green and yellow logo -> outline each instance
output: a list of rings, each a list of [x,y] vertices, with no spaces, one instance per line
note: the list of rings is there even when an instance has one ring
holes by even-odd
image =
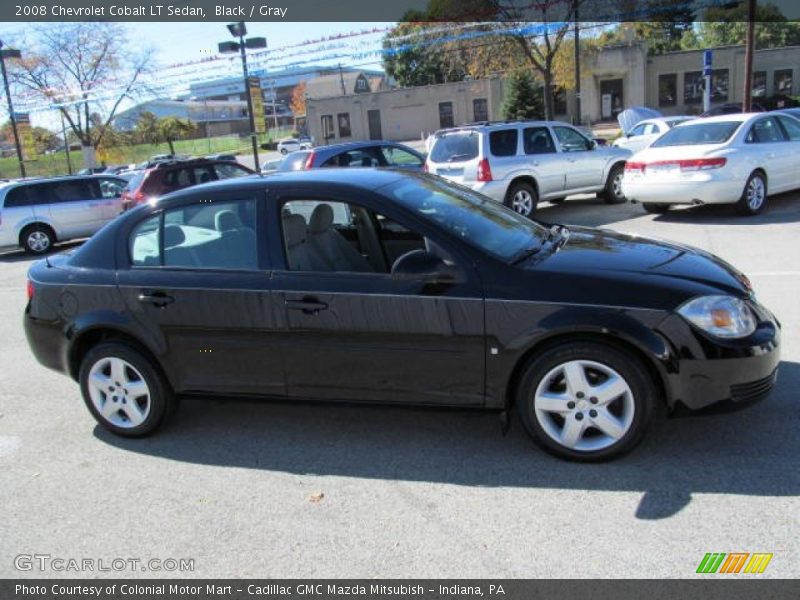
[[[706,553],[697,568],[696,573],[705,574],[737,574],[741,573],[752,574],[764,573],[774,554],[770,553]]]

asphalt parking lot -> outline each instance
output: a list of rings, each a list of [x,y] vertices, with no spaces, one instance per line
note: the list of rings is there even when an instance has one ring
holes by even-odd
[[[730,209],[696,208],[649,216],[637,205],[608,206],[595,199],[572,199],[559,206],[543,204],[537,216],[546,221],[598,226],[685,242],[715,252],[749,275],[761,300],[783,321],[783,356],[777,389],[766,403],[733,414],[661,420],[634,453],[611,464],[583,465],[561,462],[536,449],[515,421],[504,438],[496,415],[470,412],[208,401],[184,402],[175,420],[156,437],[142,440],[117,439],[97,427],[81,401],[76,383],[37,364],[28,350],[21,325],[25,299],[25,272],[32,260],[18,252],[0,256],[0,390],[0,577],[81,575],[77,573],[16,571],[13,557],[25,553],[67,558],[195,559],[193,577],[691,577],[706,552],[767,552],[775,554],[763,577],[797,577],[800,556],[800,401],[800,193],[771,198],[766,213],[754,218],[740,218]],[[162,576],[160,572],[89,573],[93,576]]]

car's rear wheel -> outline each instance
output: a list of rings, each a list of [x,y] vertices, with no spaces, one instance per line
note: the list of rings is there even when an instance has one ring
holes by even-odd
[[[763,173],[756,171],[750,175],[745,185],[742,195],[737,204],[740,214],[750,216],[758,214],[764,210],[767,198],[767,184],[766,179]]]
[[[533,186],[525,182],[518,182],[511,185],[506,195],[504,203],[505,205],[521,215],[530,218],[535,211],[538,203],[538,194]]]
[[[286,155],[288,152],[289,151],[285,148],[281,148],[280,151],[280,152],[282,155]]]
[[[52,229],[46,225],[38,224],[33,224],[24,228],[20,235],[20,244],[27,253],[39,255],[44,254],[51,250],[55,242],[55,235]]]
[[[518,412],[526,429],[536,443],[551,454],[570,460],[589,462],[608,460],[626,454],[640,442],[651,419],[656,396],[655,387],[645,368],[636,357],[612,345],[587,341],[575,341],[555,346],[535,357],[526,367],[516,392],[515,400]]]
[[[612,168],[606,181],[605,188],[601,195],[604,201],[609,204],[618,204],[626,202],[626,198],[622,191],[622,181],[624,173],[624,165],[618,164]]]
[[[656,214],[660,214],[665,213],[670,210],[670,204],[660,203],[643,203],[642,206],[645,211],[649,213]]]
[[[150,434],[163,424],[174,408],[174,400],[171,390],[159,372],[142,353],[123,343],[110,342],[101,344],[91,349],[83,359],[79,373],[79,379],[84,400],[88,408],[99,424],[115,434],[127,437],[138,437]]]

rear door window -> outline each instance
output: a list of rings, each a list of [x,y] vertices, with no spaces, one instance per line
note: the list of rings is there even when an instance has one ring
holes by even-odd
[[[435,139],[430,155],[430,160],[437,163],[442,162],[459,162],[472,160],[478,156],[479,150],[479,133],[475,131],[464,131],[443,134]]]
[[[525,154],[544,154],[556,152],[555,145],[547,127],[528,127],[523,130],[523,144]]]
[[[492,155],[499,157],[512,156],[516,155],[517,151],[518,135],[518,130],[515,128],[492,131],[489,135],[490,149]]]

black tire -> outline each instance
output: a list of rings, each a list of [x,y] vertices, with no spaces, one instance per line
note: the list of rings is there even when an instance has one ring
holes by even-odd
[[[529,218],[535,213],[538,203],[538,194],[534,186],[525,182],[516,182],[511,185],[508,190],[505,197],[504,204],[519,214]],[[519,203],[514,201],[517,194],[527,195],[529,201],[522,199]],[[529,207],[526,211],[525,207]]]
[[[590,341],[573,341],[553,346],[533,358],[526,366],[516,390],[515,399],[516,408],[525,428],[535,443],[549,453],[564,459],[583,462],[599,462],[619,457],[632,450],[642,439],[652,419],[657,396],[656,388],[644,365],[633,355],[613,345]],[[537,389],[547,375],[560,366],[571,361],[590,361],[611,369],[623,379],[631,393],[620,397],[608,403],[609,412],[616,411],[620,412],[619,422],[630,421],[624,434],[614,442],[603,442],[606,438],[600,429],[593,426],[593,420],[602,404],[592,404],[595,396],[572,396],[572,411],[555,417],[549,413],[542,419],[551,419],[552,429],[558,429],[558,418],[563,429],[567,419],[585,420],[586,433],[581,435],[580,443],[590,445],[599,441],[610,445],[597,449],[573,448],[563,445],[548,433],[537,417],[534,405],[534,397]],[[589,383],[585,394],[592,394],[592,387]],[[558,385],[558,380],[550,378],[554,385]]]
[[[284,148],[282,148],[281,147],[280,152],[282,155],[286,155],[288,152],[288,150]]]
[[[643,203],[642,206],[645,212],[653,214],[662,214],[668,212],[672,206],[670,204],[656,203]]]
[[[172,414],[176,406],[175,399],[170,387],[156,367],[139,351],[127,344],[118,342],[108,342],[99,344],[88,351],[82,361],[79,372],[79,379],[82,395],[88,409],[100,425],[115,434],[125,437],[141,437],[151,434],[164,424]],[[137,425],[119,425],[105,417],[96,406],[91,393],[89,379],[93,366],[107,359],[121,359],[135,370],[127,369],[126,376],[133,376],[132,381],[113,382],[109,373],[109,382],[112,387],[117,383],[121,383],[121,388],[129,387],[138,382],[139,375],[147,386],[149,407],[142,422]],[[132,399],[125,388],[125,396],[114,396],[115,406],[120,406],[112,417],[119,422],[127,417],[121,402],[127,404],[125,398],[132,402],[140,402],[142,398]],[[112,402],[112,393],[109,387],[109,393],[105,397],[105,402]]]
[[[766,177],[762,171],[755,171],[749,177],[746,183],[741,196],[736,206],[739,213],[745,216],[753,216],[762,212],[766,206],[768,190]],[[762,197],[760,201],[757,205],[750,201],[750,196],[751,186],[761,186]]]
[[[37,255],[43,255],[52,250],[56,240],[55,234],[49,226],[42,224],[33,224],[25,227],[20,234],[20,245],[27,253]]]
[[[621,204],[627,201],[626,197],[622,194],[621,185],[621,180],[624,173],[624,164],[615,164],[612,168],[606,181],[605,187],[603,191],[600,195],[606,204]]]

